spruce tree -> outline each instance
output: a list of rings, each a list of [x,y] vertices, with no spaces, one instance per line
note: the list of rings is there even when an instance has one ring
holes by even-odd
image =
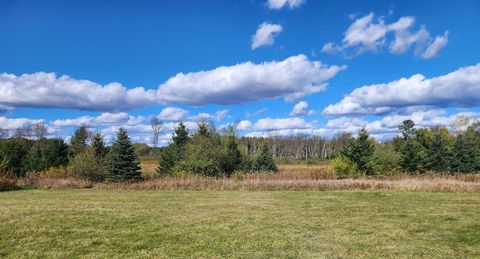
[[[180,122],[178,126],[178,127],[175,128],[175,132],[172,138],[173,144],[178,147],[184,147],[187,143],[189,139],[188,132],[183,122]]]
[[[71,155],[74,156],[81,153],[85,151],[87,147],[87,143],[88,137],[89,134],[86,126],[81,126],[81,127],[77,129],[71,139]]]
[[[139,180],[141,177],[140,168],[138,160],[133,148],[132,143],[125,129],[121,128],[118,133],[116,141],[112,144],[111,150],[108,156],[106,172],[106,177],[108,181],[117,182],[132,181]]]
[[[414,128],[415,124],[412,120],[405,120],[399,127],[402,133],[403,138],[403,142],[399,149],[401,157],[400,165],[402,169],[408,172],[421,172],[425,171],[425,160],[427,155],[425,149],[418,140],[418,135],[416,129]]]
[[[428,169],[437,172],[448,172],[450,169],[450,153],[447,141],[441,132],[437,130],[431,143],[430,147],[428,151]]]
[[[271,152],[270,152],[266,143],[264,143],[261,147],[260,152],[255,158],[255,159],[252,166],[254,171],[270,171],[277,172],[278,170],[276,164],[274,160]]]
[[[239,169],[242,161],[242,156],[240,150],[238,149],[238,145],[236,141],[236,137],[233,135],[229,135],[227,139],[225,147],[225,163],[223,167],[224,172],[228,175],[229,175],[236,170]]]
[[[103,159],[105,156],[107,152],[103,138],[103,137],[100,133],[96,133],[93,138],[92,143],[92,147],[94,154],[96,158]]]
[[[342,154],[356,164],[359,170],[365,173],[369,174],[373,173],[373,169],[372,169],[370,161],[374,153],[374,146],[371,139],[369,139],[369,134],[364,128],[359,131],[359,136],[355,139],[351,139],[347,146],[343,151]]]
[[[474,140],[465,135],[458,135],[453,147],[452,171],[456,172],[467,173],[474,172],[480,168],[478,168],[480,152],[479,147],[475,144]]]

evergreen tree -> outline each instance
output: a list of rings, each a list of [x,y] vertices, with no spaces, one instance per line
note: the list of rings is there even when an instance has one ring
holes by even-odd
[[[207,136],[209,133],[209,126],[207,122],[202,121],[197,124],[198,128],[198,134],[202,136]]]
[[[183,122],[180,122],[178,126],[178,127],[175,128],[175,132],[172,138],[173,144],[177,147],[184,147],[187,143],[189,139],[188,132]]]
[[[138,160],[133,148],[132,143],[125,129],[121,128],[118,133],[116,141],[114,142],[108,155],[106,170],[106,176],[107,180],[114,182],[132,181],[139,180],[141,177],[140,168]]]
[[[239,149],[238,150],[238,145],[236,141],[236,137],[233,135],[231,135],[227,137],[225,148],[225,158],[224,169],[223,169],[226,174],[229,175],[236,170],[240,168],[242,161],[242,155]]]
[[[399,127],[402,133],[403,141],[399,149],[401,157],[400,166],[401,164],[402,169],[408,172],[416,172],[418,171],[423,172],[425,169],[424,163],[425,164],[426,153],[425,149],[418,140],[418,135],[416,129],[414,128],[415,124],[412,120],[405,120]]]
[[[71,155],[74,156],[81,153],[85,151],[87,147],[87,143],[88,137],[89,134],[87,129],[86,126],[81,126],[81,127],[77,129],[71,139]]]
[[[106,156],[107,152],[103,138],[103,137],[100,133],[96,133],[93,138],[92,143],[92,147],[95,157],[102,159]]]
[[[466,173],[474,172],[480,169],[479,164],[480,166],[480,151],[478,146],[476,145],[474,140],[465,135],[458,135],[453,147],[452,171]]]
[[[364,128],[359,131],[359,136],[355,139],[351,139],[347,146],[343,151],[342,154],[356,164],[359,170],[365,173],[369,174],[373,173],[373,169],[372,169],[370,161],[374,153],[374,146],[371,139],[369,139],[369,134]]]
[[[256,157],[254,161],[252,166],[254,171],[272,171],[274,172],[278,171],[276,164],[274,160],[271,152],[270,152],[266,143],[264,143],[261,148],[259,153]]]
[[[450,169],[450,152],[447,140],[445,138],[442,133],[438,130],[436,130],[435,134],[432,140],[430,147],[428,151],[428,169],[437,172],[448,172]]]
[[[53,139],[44,139],[45,144],[42,153],[44,164],[45,169],[52,167],[56,167],[63,166],[67,165],[68,161],[68,147],[63,140],[64,139],[57,138]]]
[[[175,165],[178,161],[179,156],[177,152],[177,150],[178,150],[174,144],[172,144],[168,147],[166,147],[160,155],[159,162],[159,164],[156,170],[158,174],[163,176],[171,174],[173,169]]]
[[[15,176],[23,176],[24,172],[25,172],[22,168],[22,164],[27,154],[28,150],[26,146],[21,144],[17,139],[6,139],[0,141],[0,171],[9,173]]]

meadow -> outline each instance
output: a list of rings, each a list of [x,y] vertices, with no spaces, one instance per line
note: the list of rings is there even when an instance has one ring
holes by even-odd
[[[31,257],[67,258],[78,257],[215,257],[301,257],[305,258],[322,257],[445,257],[472,258],[480,256],[480,193],[461,193],[382,191],[220,191],[164,190],[32,189],[27,190],[0,192],[0,256],[8,258]]]

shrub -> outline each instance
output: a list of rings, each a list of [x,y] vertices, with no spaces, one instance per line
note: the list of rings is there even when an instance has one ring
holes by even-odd
[[[400,168],[401,157],[399,153],[395,151],[394,146],[390,144],[379,144],[375,146],[375,150],[373,155],[370,161],[368,166],[372,169],[372,175],[388,175],[392,174]]]
[[[67,167],[63,166],[59,167],[51,167],[48,169],[41,172],[39,176],[45,178],[66,178],[71,176],[68,171]]]
[[[263,144],[259,154],[256,157],[253,163],[252,168],[254,171],[267,171],[276,172],[279,170],[278,169],[271,153],[269,150],[267,145]]]
[[[14,178],[8,177],[4,175],[0,175],[0,191],[5,191],[18,189],[17,180]]]
[[[70,163],[68,169],[69,173],[73,176],[88,180],[95,181],[103,181],[105,177],[105,166],[103,160],[96,157],[92,149],[88,149],[74,157]]]
[[[342,178],[346,178],[350,177],[355,178],[359,176],[360,174],[356,164],[345,156],[338,156],[332,160],[329,166],[329,169],[335,173],[337,177]]]

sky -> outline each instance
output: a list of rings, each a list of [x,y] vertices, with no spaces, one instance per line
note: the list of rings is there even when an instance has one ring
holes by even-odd
[[[18,128],[41,122],[48,126],[48,136],[68,139],[76,127],[84,125],[103,134],[108,141],[113,139],[118,128],[125,127],[135,142],[152,143],[150,121],[155,116],[163,121],[161,145],[169,144],[173,128],[182,120],[193,133],[197,121],[210,121],[220,130],[234,124],[241,136],[293,136],[298,134],[331,138],[342,132],[356,132],[364,126],[378,141],[397,136],[399,122],[410,118],[420,127],[444,126],[453,130],[457,116],[468,116],[471,122],[480,119],[480,1],[332,1],[295,0],[115,1],[27,1],[5,0],[0,2],[0,127],[11,134]]]

